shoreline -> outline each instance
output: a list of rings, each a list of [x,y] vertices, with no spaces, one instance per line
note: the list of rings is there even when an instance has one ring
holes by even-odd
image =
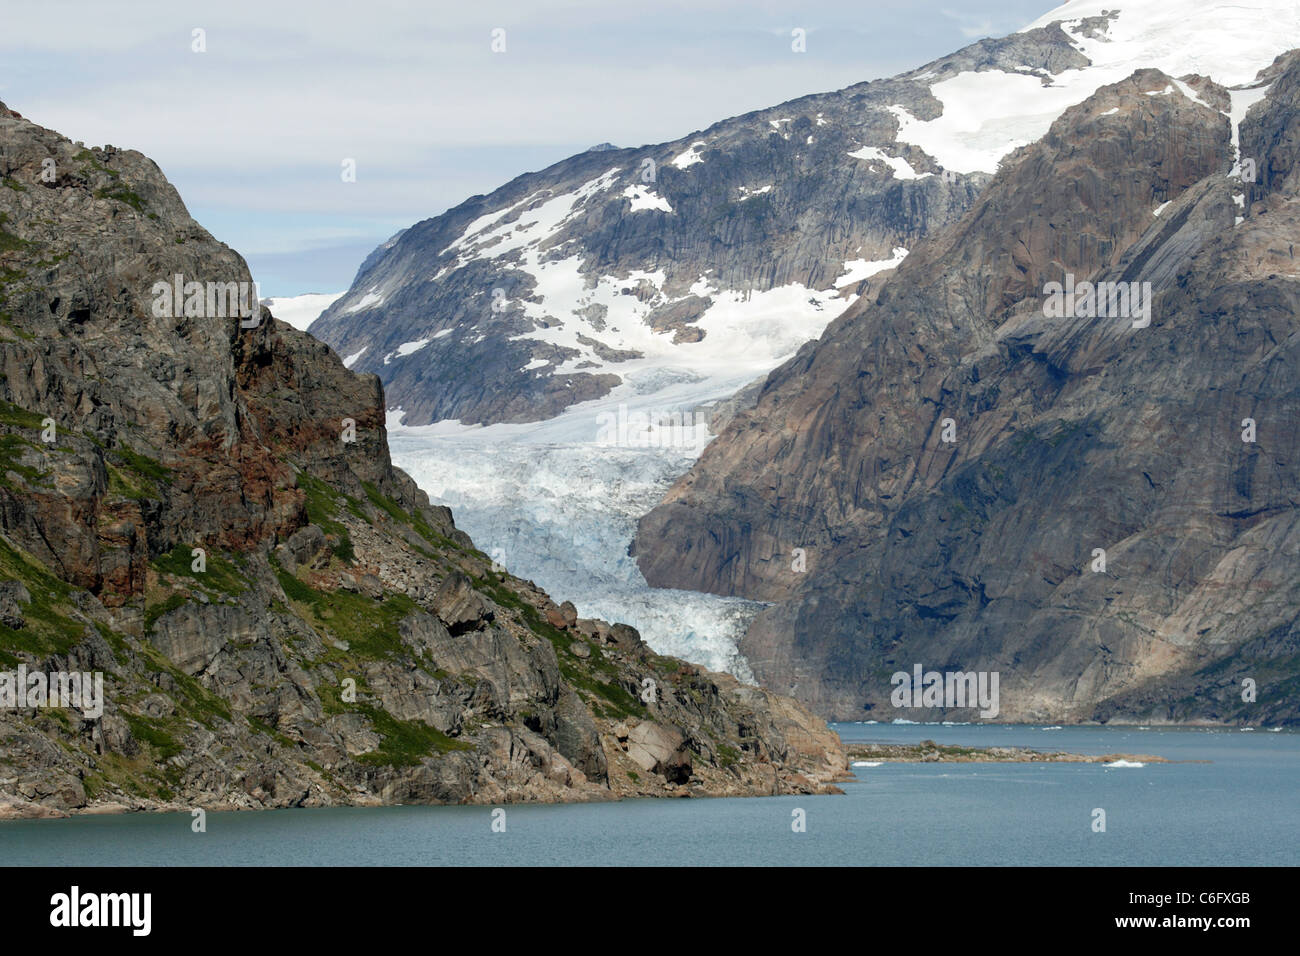
[[[1039,730],[1056,730],[1068,728],[1158,730],[1234,730],[1242,732],[1300,732],[1300,724],[1236,724],[1203,720],[1179,721],[1138,721],[1114,720],[1103,722],[1094,721],[1054,720],[983,720],[949,721],[873,720],[831,720],[827,721],[828,725],[897,727],[904,726],[955,728],[964,727],[1016,727]]]
[[[278,806],[261,806],[237,803],[199,805],[145,800],[132,805],[115,801],[104,801],[73,808],[58,808],[0,793],[0,825],[14,821],[65,819],[92,816],[120,816],[136,814],[192,814],[196,809],[211,813],[252,812],[305,809],[419,807],[487,807],[550,806],[619,803],[636,800],[662,800],[761,799],[786,796],[843,796],[845,791],[836,784],[856,779],[850,770],[844,770],[834,775],[832,780],[816,782],[815,789],[780,789],[773,791],[738,788],[735,792],[682,787],[678,791],[657,794],[643,791],[615,791],[587,793],[572,799],[473,800],[458,802],[394,803],[377,799],[348,802],[311,802]]]
[[[931,740],[925,740],[915,744],[846,744],[845,750],[853,766],[853,762],[952,763],[1030,763],[1034,762],[1111,764],[1122,762],[1130,764],[1175,763],[1161,756],[1146,754],[1114,753],[1099,755],[1080,754],[1061,751],[1043,751],[1025,747],[969,747],[957,745],[940,745]],[[1208,763],[1211,761],[1176,761],[1182,763]]]

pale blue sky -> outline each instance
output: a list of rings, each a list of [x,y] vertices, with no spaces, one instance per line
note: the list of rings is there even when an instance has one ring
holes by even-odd
[[[903,3],[698,0],[535,0],[531,2],[418,3],[380,0],[359,3],[136,0],[120,3],[46,0],[7,4],[0,41],[0,100],[35,121],[88,144],[136,148],[152,157],[175,184],[196,219],[247,258],[266,296],[347,288],[362,258],[392,232],[602,141],[625,146],[673,140],[729,116],[909,69],[980,38],[1010,33],[1058,5],[1051,0],[917,0]],[[789,35],[795,26],[807,30],[807,53],[792,54]],[[491,30],[506,29],[506,53],[491,53]],[[356,159],[357,182],[341,182],[342,159]],[[206,30],[206,53],[191,51],[194,28]]]

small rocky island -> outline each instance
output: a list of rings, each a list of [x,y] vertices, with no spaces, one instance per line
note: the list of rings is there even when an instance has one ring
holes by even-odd
[[[930,739],[913,744],[858,743],[846,745],[846,751],[851,761],[910,762],[942,762],[1015,763],[1038,762],[1107,763],[1121,761],[1136,763],[1169,763],[1166,758],[1152,755],[1118,754],[1090,755],[1053,751],[1040,751],[1022,747],[972,747],[939,745]]]

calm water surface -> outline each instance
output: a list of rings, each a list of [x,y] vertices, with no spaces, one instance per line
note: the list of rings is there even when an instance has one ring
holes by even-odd
[[[1193,763],[1149,764],[1138,769],[1083,765],[890,764],[853,770],[858,779],[843,784],[844,796],[725,799],[637,800],[611,804],[507,807],[507,832],[491,832],[491,807],[343,808],[207,814],[207,833],[191,833],[189,814],[134,815],[0,823],[0,865],[607,865],[805,864],[810,865],[1300,865],[1300,734],[1291,732],[967,725],[963,726],[835,724],[845,741],[914,742],[929,738],[943,744],[1025,746],[1090,754],[1145,753]],[[1106,810],[1107,833],[1093,833],[1093,808]],[[792,832],[792,810],[806,811],[807,831]]]

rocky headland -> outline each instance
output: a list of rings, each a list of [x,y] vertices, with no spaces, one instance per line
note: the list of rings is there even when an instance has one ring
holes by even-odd
[[[134,150],[76,144],[0,106],[0,670],[103,673],[103,712],[35,706],[0,708],[0,815],[13,816],[166,809],[603,800],[632,796],[702,796],[829,792],[846,769],[840,739],[800,703],[652,652],[629,626],[577,618],[574,608],[494,565],[389,459],[380,381],[346,369],[331,348],[277,320],[260,304],[244,314],[212,298],[252,283],[244,260],[197,225],[155,163]]]

